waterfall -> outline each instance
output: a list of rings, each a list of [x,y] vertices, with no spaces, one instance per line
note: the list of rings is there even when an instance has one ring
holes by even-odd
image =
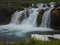
[[[36,11],[39,9],[33,9],[35,8],[32,9],[33,13],[31,13],[27,19],[27,21],[26,19],[24,23],[24,21],[21,23],[25,24],[28,24],[34,26],[36,26],[36,20],[39,13],[39,12]]]
[[[50,27],[50,12],[53,8],[51,3],[51,7],[48,7],[47,7],[46,3],[44,8],[43,6],[44,4],[43,3],[39,3],[38,5],[37,3],[37,8],[31,8],[33,7],[25,8],[26,9],[21,11],[17,11],[12,15],[11,20],[11,22],[9,24],[5,25],[0,25],[0,30],[2,33],[7,32],[6,30],[8,30],[8,33],[4,34],[7,35],[8,34],[9,35],[13,35],[13,34],[17,36],[22,37],[20,36],[25,36],[26,33],[34,31],[52,31],[52,29],[47,27]],[[42,8],[43,10],[48,9],[46,8],[50,8],[49,9],[45,11],[42,17],[42,21],[40,27],[37,27],[37,18],[39,14],[39,13],[41,10]],[[23,18],[21,18],[22,15]],[[20,20],[23,19],[22,21]],[[32,4],[32,6],[33,6],[33,5]],[[13,33],[13,32],[14,32],[15,33]]]
[[[50,27],[50,20],[51,22],[50,17],[50,13],[51,9],[50,9],[46,11],[45,11],[42,18],[42,22],[40,26],[41,27],[47,28]]]
[[[10,23],[13,24],[19,24],[19,16],[20,18],[23,12],[24,14],[24,11],[20,11],[20,12],[16,11],[12,16],[11,21]]]

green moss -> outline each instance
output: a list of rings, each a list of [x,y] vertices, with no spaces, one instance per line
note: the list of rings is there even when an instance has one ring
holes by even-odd
[[[56,40],[48,41],[44,41],[32,39],[28,39],[26,40],[20,41],[20,42],[8,43],[4,42],[0,42],[0,45],[60,45],[60,40]]]
[[[12,2],[16,1],[14,2],[22,2],[20,3],[25,2],[56,2],[60,3],[60,0],[2,0],[4,1],[0,0],[2,2],[6,1],[4,2],[8,1]]]

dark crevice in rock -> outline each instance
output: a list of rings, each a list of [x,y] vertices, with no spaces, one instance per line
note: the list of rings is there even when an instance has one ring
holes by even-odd
[[[43,13],[46,11],[42,9],[39,13],[38,17],[37,18],[37,26],[39,27],[41,23],[43,14]]]

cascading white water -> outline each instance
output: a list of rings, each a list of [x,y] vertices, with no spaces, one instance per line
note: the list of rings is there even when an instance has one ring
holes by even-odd
[[[39,13],[40,12],[37,12],[38,9],[31,8],[33,9],[33,11],[32,9],[33,13],[29,14],[29,16],[27,20],[26,19],[24,23],[24,21],[21,23],[25,24],[28,24],[34,26],[36,26],[36,20]]]
[[[39,13],[38,9],[39,10],[49,8],[47,6],[43,8],[42,9],[43,4],[43,2],[41,6],[41,4],[38,4],[38,8],[31,8],[29,9],[28,7],[29,14],[28,19],[26,13],[26,9],[22,11],[17,11],[13,14],[10,24],[6,25],[1,25],[0,27],[0,31],[3,32],[8,32],[4,30],[8,30],[9,33],[5,34],[8,35],[12,35],[14,31],[14,35],[19,36],[24,36],[24,34],[29,32],[36,31],[52,31],[52,29],[46,27],[48,27],[50,22],[51,21],[47,21],[50,19],[50,14],[51,8],[52,8],[54,7],[50,7],[49,10],[45,11],[43,17],[42,18],[42,22],[40,27],[38,27],[36,26],[37,22],[36,24],[37,20],[37,17]],[[25,18],[20,22],[22,23],[19,23],[20,20],[18,19],[22,16],[23,12],[25,14]],[[47,25],[48,25],[48,26],[47,26]]]
[[[38,3],[37,6],[39,9],[45,9],[43,10],[48,9],[47,5],[42,3]],[[45,5],[45,6],[44,7],[44,5]]]
[[[17,24],[19,24],[19,16],[20,18],[23,12],[24,14],[24,11],[19,11],[21,12],[16,11],[13,15],[10,23]]]
[[[47,28],[50,27],[50,13],[51,9],[50,9],[46,11],[45,11],[42,18],[42,22],[40,26],[41,27]]]
[[[51,7],[51,8],[48,9],[50,10],[45,11],[42,18],[42,22],[40,26],[40,27],[49,28],[50,28],[50,20],[51,22],[50,15],[51,17],[50,12],[54,7],[54,4],[56,3],[52,2],[50,3]]]

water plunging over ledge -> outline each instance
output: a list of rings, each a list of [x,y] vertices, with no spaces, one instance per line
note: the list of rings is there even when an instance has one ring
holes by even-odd
[[[32,8],[32,7],[24,10],[22,11],[17,11],[13,14],[11,18],[11,22],[9,24],[5,25],[0,25],[0,30],[1,34],[6,36],[7,35],[13,35],[18,37],[22,37],[26,35],[26,33],[37,31],[39,32],[40,31],[52,31],[54,30],[50,28],[50,11],[54,8],[52,7],[46,7],[48,6],[44,7],[43,6],[44,4],[43,3],[39,3],[38,5],[37,3],[37,8]],[[42,8],[43,9],[47,9],[47,8],[49,9],[45,11],[42,18],[42,22],[40,26],[41,27],[37,27],[37,17],[39,14],[39,12]],[[54,4],[49,4],[52,6],[53,5],[54,7]],[[28,11],[28,16],[27,14]],[[45,3],[45,5],[46,5],[46,4]],[[23,16],[22,17],[22,15],[23,15]],[[39,11],[38,11],[38,10],[39,10]]]

